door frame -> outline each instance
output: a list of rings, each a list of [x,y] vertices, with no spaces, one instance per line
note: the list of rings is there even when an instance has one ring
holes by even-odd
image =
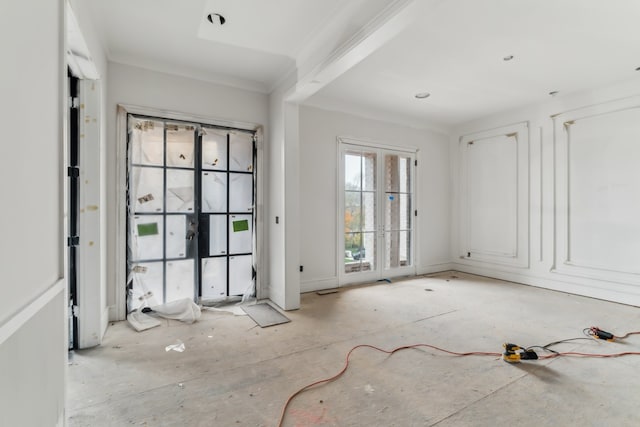
[[[257,227],[256,234],[257,245],[255,254],[257,270],[256,275],[256,298],[261,299],[264,295],[264,261],[262,256],[264,241],[264,215],[263,210],[264,202],[263,198],[264,190],[264,134],[262,125],[256,123],[233,121],[127,104],[118,104],[116,122],[116,208],[115,268],[115,305],[114,310],[110,315],[111,320],[126,320],[126,292],[127,272],[126,268],[127,224],[126,206],[127,202],[126,176],[127,172],[127,114],[155,117],[163,119],[198,123],[215,126],[233,128],[255,132],[256,136],[256,205],[254,213]]]
[[[412,210],[417,213],[418,175],[417,164],[419,148],[411,146],[397,146],[377,141],[360,138],[344,136],[337,136],[337,143],[337,208],[336,261],[337,281],[339,287],[397,277],[415,275],[417,271],[418,259],[417,250],[418,246],[415,241],[418,231],[418,216],[413,216],[412,227],[411,252],[412,266],[399,268],[393,274],[385,274],[394,271],[384,269],[382,252],[384,247],[377,248],[377,271],[369,274],[363,273],[348,275],[344,272],[344,163],[343,146],[351,146],[360,147],[364,150],[368,149],[380,152],[387,151],[410,154],[416,162],[412,170]],[[383,208],[379,202],[376,211],[378,221],[376,235],[377,237],[381,232]],[[384,183],[381,179],[380,169],[376,170],[378,182],[376,194]],[[376,237],[376,244],[380,243],[380,238]]]

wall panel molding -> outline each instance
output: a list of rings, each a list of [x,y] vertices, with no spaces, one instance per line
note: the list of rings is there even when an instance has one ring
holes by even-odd
[[[493,129],[460,136],[458,149],[460,164],[460,189],[459,256],[460,262],[481,263],[487,262],[524,268],[529,266],[529,122],[522,122]]]
[[[638,197],[640,187],[640,97],[632,97],[573,110],[553,116],[554,128],[555,202],[555,226],[554,273],[572,276],[590,278],[640,286],[640,203]]]
[[[5,321],[4,323],[0,324],[0,346],[44,307],[58,295],[66,290],[66,279],[60,279],[52,285],[45,291]]]

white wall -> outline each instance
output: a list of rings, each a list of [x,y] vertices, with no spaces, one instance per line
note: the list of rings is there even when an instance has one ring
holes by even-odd
[[[389,145],[415,147],[419,149],[418,183],[417,188],[418,208],[416,249],[418,274],[448,269],[450,260],[450,167],[448,137],[443,134],[427,130],[411,128],[306,106],[301,106],[300,111],[300,216],[301,220],[300,237],[300,264],[305,267],[301,275],[301,291],[307,291],[337,286],[337,214],[338,208],[337,181],[338,171],[337,136],[345,136],[375,141]]]
[[[0,184],[3,203],[0,213],[0,225],[3,237],[0,242],[0,366],[0,425],[40,426],[62,424],[64,411],[66,340],[66,318],[64,268],[64,180],[63,98],[66,72],[64,62],[64,3],[60,0],[34,0],[27,2],[4,2],[0,16],[0,44],[4,57],[0,82],[0,114],[3,130],[2,153],[3,165],[0,169]]]
[[[298,199],[297,194],[299,172],[298,105],[287,101],[288,96],[293,92],[295,76],[289,75],[269,97],[269,108],[270,140],[269,149],[270,171],[269,205],[267,223],[269,234],[268,240],[270,265],[269,298],[284,310],[297,310],[300,305],[300,275],[298,269],[299,262],[298,233],[300,222]]]
[[[108,98],[107,102],[108,118],[108,128],[107,177],[108,183],[107,192],[108,214],[107,227],[110,238],[108,244],[108,300],[111,310],[110,315],[112,319],[123,318],[123,307],[116,307],[116,288],[124,289],[126,283],[118,283],[116,272],[118,268],[123,269],[125,265],[116,265],[116,218],[124,213],[117,211],[117,198],[121,193],[116,187],[117,175],[116,162],[125,162],[125,153],[118,153],[116,141],[116,115],[118,103],[152,108],[169,112],[176,112],[216,120],[235,121],[265,125],[265,135],[268,135],[266,126],[269,116],[267,95],[259,93],[157,72],[121,64],[109,62],[108,71]],[[268,175],[268,163],[263,172],[264,180]]]
[[[634,80],[586,92],[561,95],[541,104],[499,114],[459,126],[451,135],[454,195],[452,233],[452,257],[458,270],[640,306],[640,228],[637,221],[640,216],[639,181],[640,143],[640,82]],[[517,209],[517,221],[529,231],[516,237],[526,246],[518,254],[527,256],[525,262],[505,262],[506,258],[498,259],[467,257],[468,210],[464,207],[473,202],[473,197],[465,186],[464,177],[473,172],[466,164],[460,141],[478,132],[501,133],[500,128],[524,122],[528,129],[528,146],[523,147],[526,164],[517,166],[519,170],[528,169],[528,173],[519,175],[526,185],[527,201],[523,209]],[[484,188],[484,197],[496,197],[495,188]],[[491,236],[485,236],[481,245],[491,246]],[[508,234],[516,231],[504,227],[499,231]]]

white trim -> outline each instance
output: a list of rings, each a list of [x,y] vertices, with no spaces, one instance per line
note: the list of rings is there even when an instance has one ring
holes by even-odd
[[[17,312],[0,326],[0,346],[32,318],[35,315],[58,295],[65,291],[67,282],[66,279],[62,278],[57,281],[37,297]]]
[[[126,316],[126,221],[126,165],[127,114],[142,115],[167,119],[240,129],[256,132],[257,138],[256,146],[263,148],[257,150],[257,173],[258,189],[264,188],[264,173],[262,169],[264,152],[264,138],[262,125],[255,123],[212,118],[206,116],[196,115],[161,109],[127,104],[118,104],[116,120],[117,125],[116,136],[117,149],[116,174],[116,205],[117,213],[116,217],[115,262],[115,307],[109,307],[110,320],[124,320]],[[257,267],[263,266],[264,243],[264,222],[258,231]],[[263,271],[259,271],[256,280],[256,297],[265,298]],[[255,214],[259,222],[265,215],[261,207],[262,197],[258,193],[256,201],[256,209]]]
[[[213,84],[222,85],[248,91],[269,94],[269,89],[267,83],[228,75],[195,69],[191,67],[172,64],[167,62],[145,59],[138,55],[134,55],[110,52],[108,58],[110,62],[132,67],[143,69],[169,75],[178,76]]]
[[[593,279],[614,283],[639,286],[640,282],[640,271],[631,269],[618,270],[604,266],[587,264],[571,260],[570,209],[570,201],[571,183],[569,177],[570,172],[569,167],[571,160],[571,140],[569,128],[573,122],[640,108],[640,95],[625,98],[574,109],[552,116],[554,137],[554,219],[555,231],[554,236],[555,242],[552,272],[559,276]]]
[[[412,212],[411,243],[410,252],[411,262],[409,266],[386,269],[384,265],[384,242],[385,237],[384,224],[384,198],[382,197],[384,181],[384,172],[380,162],[376,164],[376,179],[379,184],[376,192],[377,208],[375,213],[377,220],[377,229],[375,233],[376,251],[376,267],[373,271],[348,274],[344,270],[344,168],[344,153],[346,149],[351,148],[367,150],[379,157],[387,153],[394,153],[409,154],[411,161],[411,181],[412,211],[416,210],[418,205],[417,178],[417,169],[415,165],[419,150],[414,147],[398,147],[393,145],[370,141],[365,139],[337,136],[338,163],[337,192],[338,199],[336,241],[336,274],[338,287],[358,283],[364,283],[385,278],[415,275],[418,267],[416,236],[418,235],[418,221]]]
[[[96,346],[101,344],[104,332],[102,315],[104,310],[105,302],[102,297],[106,281],[102,274],[103,254],[101,250],[104,236],[102,213],[106,206],[101,203],[101,154],[102,150],[101,129],[102,124],[101,105],[101,82],[93,80],[79,80],[80,145],[79,156],[80,178],[78,225],[80,240],[77,253],[77,304],[79,309],[78,318],[78,348],[82,349]]]
[[[455,258],[471,264],[488,262],[500,265],[509,265],[524,268],[529,268],[530,207],[530,174],[529,121],[524,121],[487,130],[464,134],[459,137],[457,146],[460,169],[458,187],[459,198],[458,251]],[[515,162],[516,201],[516,219],[514,241],[514,251],[509,253],[500,253],[472,247],[470,240],[471,227],[470,222],[472,214],[469,199],[469,183],[472,178],[469,174],[469,158],[468,151],[471,144],[497,137],[505,137],[513,137],[516,145]]]
[[[602,283],[592,280],[573,278],[569,276],[563,276],[551,273],[547,274],[539,274],[521,273],[498,269],[494,267],[488,268],[481,266],[475,266],[458,263],[452,263],[452,269],[456,271],[488,277],[500,280],[510,281],[515,283],[572,294],[583,297],[589,297],[634,306],[640,307],[640,293],[636,287],[608,281],[608,288],[602,288]]]
[[[540,175],[538,184],[539,186],[539,201],[538,199],[539,207],[539,234],[538,238],[539,250],[539,262],[544,262],[544,250],[543,252],[545,238],[544,233],[544,170],[545,172],[544,163],[544,127],[539,125],[539,173]]]
[[[265,240],[264,241],[266,222],[266,211],[264,208],[264,181],[263,177],[264,157],[264,131],[262,126],[258,126],[256,130],[256,170],[258,175],[256,185],[256,208],[255,213],[257,226],[256,245],[257,254],[256,265],[257,267],[255,288],[257,300],[268,298],[268,290],[265,284],[264,276],[265,266],[265,256],[260,256],[264,251],[259,248],[264,248]]]
[[[338,287],[338,276],[332,276],[332,277],[313,279],[301,281],[300,290],[301,293],[310,292]]]
[[[450,271],[454,269],[454,264],[450,262],[444,262],[432,264],[425,266],[417,268],[416,276],[422,276],[420,275],[439,273],[447,271]]]
[[[416,147],[412,146],[398,146],[371,139],[357,137],[345,136],[338,136],[337,139],[339,145],[342,144],[354,145],[369,148],[373,148],[382,149],[406,153],[416,154],[420,150]]]
[[[116,125],[116,186],[117,192],[116,196],[115,241],[115,283],[112,285],[115,286],[115,307],[110,308],[110,320],[114,321],[126,319],[126,249],[127,242],[126,231],[126,172],[127,168],[126,157],[127,123],[126,125],[127,109],[119,104],[117,108]]]
[[[118,108],[124,109],[126,114],[143,115],[162,118],[165,119],[199,123],[251,131],[257,131],[262,125],[255,123],[241,121],[212,118],[207,116],[183,113],[175,111],[142,106],[130,104],[118,104]]]

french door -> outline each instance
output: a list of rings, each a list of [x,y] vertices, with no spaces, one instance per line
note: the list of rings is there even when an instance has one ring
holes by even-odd
[[[128,231],[127,236],[128,310],[189,298],[196,300],[218,300],[241,295],[253,295],[255,291],[255,249],[254,217],[255,181],[254,166],[255,148],[254,133],[241,130],[221,128],[205,125],[129,115],[128,162]]]
[[[369,281],[403,275],[415,274],[414,249],[414,229],[415,201],[414,192],[415,170],[415,153],[361,145],[340,143],[340,211],[339,262],[339,276],[340,284]]]

